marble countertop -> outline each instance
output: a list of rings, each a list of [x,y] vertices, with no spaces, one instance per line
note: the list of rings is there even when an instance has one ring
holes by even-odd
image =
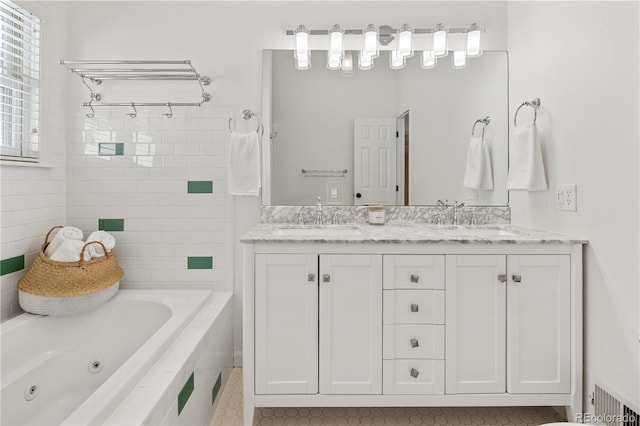
[[[515,225],[493,225],[463,226],[416,224],[389,225],[377,226],[366,224],[330,225],[312,225],[272,224],[264,223],[256,226],[239,240],[243,243],[278,243],[283,242],[290,243],[303,242],[326,243],[380,243],[391,244],[395,243],[438,244],[459,243],[472,244],[586,244],[587,240],[556,233]]]

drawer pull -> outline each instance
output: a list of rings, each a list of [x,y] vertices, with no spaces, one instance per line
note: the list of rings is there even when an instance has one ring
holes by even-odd
[[[419,311],[419,307],[418,304],[411,304],[410,307],[411,312],[417,312]]]
[[[323,282],[327,283],[330,282],[330,275],[328,274],[324,274],[323,277]]]
[[[413,283],[418,283],[419,281],[419,275],[416,275],[412,274],[410,278],[410,281]]]
[[[507,275],[505,274],[500,274],[498,275],[498,279],[501,283],[505,283],[507,280]]]
[[[411,377],[416,378],[418,377],[419,373],[419,371],[414,368],[411,368],[410,373]]]
[[[315,274],[308,274],[307,280],[309,281],[307,282],[314,282],[316,278]]]
[[[413,348],[419,347],[419,343],[417,339],[413,338],[410,341],[412,349]]]
[[[522,278],[521,275],[517,275],[516,274],[512,275],[512,280],[517,283],[520,283]]]

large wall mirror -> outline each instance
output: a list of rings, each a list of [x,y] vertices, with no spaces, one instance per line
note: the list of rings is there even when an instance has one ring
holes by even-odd
[[[449,57],[443,58],[435,69],[420,69],[418,52],[401,71],[389,69],[387,52],[381,52],[372,70],[361,71],[356,68],[350,76],[326,69],[326,52],[313,51],[311,69],[306,71],[295,70],[292,51],[275,50],[264,52],[263,103],[270,141],[265,147],[265,172],[268,184],[266,205],[313,205],[320,196],[324,205],[354,205],[372,203],[399,205],[434,205],[439,200],[462,201],[469,205],[500,206],[509,204],[506,183],[508,165],[508,57],[506,52],[486,52],[479,58],[470,59],[466,69],[452,69]],[[484,128],[482,124],[476,125],[475,136],[480,137],[484,130],[484,142],[489,148],[493,182],[493,190],[465,188],[463,184],[472,129],[475,121],[488,116],[491,123]],[[388,145],[384,152],[371,156],[371,146],[382,143]]]

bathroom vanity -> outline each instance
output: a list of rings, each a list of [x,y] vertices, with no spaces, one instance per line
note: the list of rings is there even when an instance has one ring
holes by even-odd
[[[314,226],[260,224],[241,239],[244,245],[244,423],[251,424],[255,407],[334,406],[566,406],[569,417],[582,411],[582,247],[585,241],[533,229],[511,226],[447,227],[422,224],[373,226],[367,224]]]

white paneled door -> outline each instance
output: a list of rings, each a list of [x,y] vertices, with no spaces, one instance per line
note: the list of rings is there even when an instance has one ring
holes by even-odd
[[[355,118],[354,130],[354,205],[371,204],[396,205],[396,118]]]
[[[382,255],[321,255],[320,260],[320,306],[319,319],[320,333],[319,386],[321,394],[382,394]]]

